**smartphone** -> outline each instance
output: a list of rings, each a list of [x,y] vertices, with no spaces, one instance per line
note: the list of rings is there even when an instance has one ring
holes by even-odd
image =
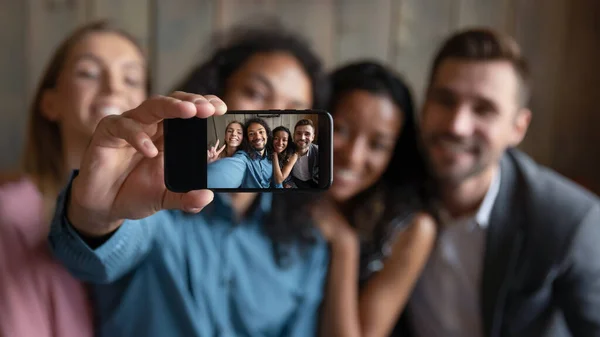
[[[254,110],[252,111],[228,111],[225,115],[206,118],[170,119],[164,121],[164,177],[167,188],[171,191],[182,193],[194,190],[209,189],[215,192],[277,192],[320,191],[327,190],[332,184],[333,124],[332,117],[328,112],[320,110]]]

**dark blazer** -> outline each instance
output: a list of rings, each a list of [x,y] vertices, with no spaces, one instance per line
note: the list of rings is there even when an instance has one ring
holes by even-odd
[[[537,164],[524,153],[514,149],[506,152],[501,161],[501,187],[493,209],[487,234],[482,280],[480,291],[483,324],[485,336],[495,337],[516,336],[523,337],[546,336],[600,336],[600,201],[598,197],[588,192],[554,172]],[[395,336],[411,336],[405,314],[396,332]]]
[[[318,145],[314,144],[310,144],[309,165],[310,169],[311,167],[312,177],[312,181],[318,185],[319,179],[319,150]]]
[[[317,144],[311,143],[309,152],[308,157],[308,165],[310,169],[311,173],[311,181],[318,186],[319,184],[319,149]],[[294,181],[298,181],[297,178],[293,177],[294,180]],[[292,174],[289,176],[294,176]],[[298,165],[298,163],[295,164]]]

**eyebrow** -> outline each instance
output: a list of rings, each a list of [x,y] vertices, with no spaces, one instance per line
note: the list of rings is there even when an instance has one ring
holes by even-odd
[[[272,84],[266,77],[259,73],[251,73],[250,76],[253,79],[260,82],[270,90],[273,91],[274,89],[273,85]]]
[[[456,96],[456,93],[449,88],[440,86],[436,87],[432,87],[429,91],[429,93],[442,94],[447,95],[451,95]]]
[[[106,64],[99,58],[95,55],[90,53],[84,53],[77,56],[74,61],[76,63],[82,60],[90,60],[96,63],[98,63],[102,65]],[[123,64],[125,68],[136,68],[145,69],[145,65],[137,61],[132,60],[127,62]]]
[[[259,73],[251,73],[250,76],[251,78],[260,82],[264,85],[266,86],[269,91],[274,92],[274,87],[270,80],[266,77],[263,75]],[[300,100],[296,99],[292,99],[292,103],[293,105],[301,107],[307,104]]]

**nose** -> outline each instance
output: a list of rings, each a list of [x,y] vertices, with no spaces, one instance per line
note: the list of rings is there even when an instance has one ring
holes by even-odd
[[[472,111],[467,105],[462,105],[455,108],[449,115],[447,123],[447,128],[449,132],[457,136],[466,137],[472,135],[474,128],[474,117]]]
[[[366,157],[368,154],[367,144],[367,140],[362,137],[355,137],[357,138],[350,139],[344,142],[341,146],[336,148],[336,152],[340,154],[341,163],[345,166],[354,167],[360,166],[364,162]]]
[[[108,70],[103,77],[103,90],[108,93],[113,94],[111,93],[116,93],[122,90],[123,84],[122,82],[117,75],[112,73]]]

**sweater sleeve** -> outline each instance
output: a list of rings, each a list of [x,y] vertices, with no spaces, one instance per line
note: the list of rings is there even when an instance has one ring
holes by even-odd
[[[160,226],[167,226],[173,221],[171,215],[165,210],[143,219],[137,220],[126,220],[113,235],[95,249],[89,246],[75,230],[67,218],[67,206],[72,183],[76,172],[71,178],[67,186],[59,195],[55,213],[51,223],[49,238],[50,246],[54,254],[74,276],[83,281],[100,284],[105,283],[110,283],[118,279],[141,263],[151,250],[155,235]]]

